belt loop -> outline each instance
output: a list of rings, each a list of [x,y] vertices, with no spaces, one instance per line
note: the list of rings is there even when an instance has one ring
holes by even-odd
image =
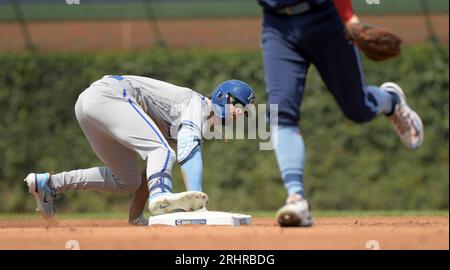
[[[119,84],[120,84],[122,89],[122,93],[123,97],[126,97],[128,92],[131,96],[134,96],[134,89],[130,82],[126,80],[125,79],[123,76],[117,75],[112,75],[107,77],[110,78],[117,80]]]
[[[289,6],[284,7],[277,10],[276,11],[277,13],[286,15],[290,16],[294,15],[298,15],[306,12],[310,10],[311,9],[311,5],[308,1],[304,1],[297,4]]]
[[[293,15],[293,11],[291,6],[288,6],[284,8],[285,13],[288,15]]]
[[[119,75],[112,75],[108,77],[113,78],[119,81],[125,80],[123,79],[125,78]]]

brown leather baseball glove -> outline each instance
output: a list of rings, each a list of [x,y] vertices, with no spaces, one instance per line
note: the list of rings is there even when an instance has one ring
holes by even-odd
[[[347,38],[353,43],[358,46],[361,51],[370,59],[374,61],[384,61],[395,57],[400,55],[401,50],[401,46],[402,40],[396,35],[389,31],[375,26],[359,23],[354,23],[346,25],[346,30]]]

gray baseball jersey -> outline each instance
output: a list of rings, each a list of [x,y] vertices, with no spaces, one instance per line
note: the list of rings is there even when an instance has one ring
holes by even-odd
[[[137,76],[123,76],[133,87],[131,94],[136,100],[143,110],[156,124],[164,136],[169,142],[176,149],[179,128],[181,124],[191,125],[194,127],[193,131],[197,139],[201,140],[202,129],[207,127],[203,124],[208,116],[211,109],[211,102],[203,96],[188,88],[181,87],[165,82],[149,78]],[[181,162],[185,157],[179,153],[178,157]]]
[[[139,163],[135,156],[137,152],[147,163],[146,173],[148,178],[164,176],[167,185],[171,187],[171,174],[173,163],[177,158],[180,163],[188,157],[190,153],[202,140],[202,135],[207,129],[207,119],[212,109],[212,105],[210,100],[190,89],[153,79],[139,76],[112,76],[108,75],[95,82],[80,95],[75,106],[76,116],[82,130],[96,155],[103,161],[106,167],[98,167],[59,173],[51,176],[51,185],[59,191],[70,189],[84,189],[105,191],[134,192],[141,184]],[[177,153],[172,149],[177,149]]]

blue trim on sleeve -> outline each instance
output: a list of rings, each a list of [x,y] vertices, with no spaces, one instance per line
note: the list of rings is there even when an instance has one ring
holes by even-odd
[[[194,123],[191,121],[185,120],[181,122],[181,126],[185,124],[186,125],[193,127],[196,129],[197,129],[198,133],[199,131],[201,136],[201,129]]]

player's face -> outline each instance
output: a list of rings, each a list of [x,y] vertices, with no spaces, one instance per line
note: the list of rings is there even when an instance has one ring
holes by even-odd
[[[231,110],[230,110],[234,121],[235,120],[236,120],[241,117],[244,116],[244,107],[243,109],[242,105],[230,105],[232,106]]]
[[[229,115],[227,118],[223,118],[222,117],[221,122],[223,126],[228,126],[233,124],[237,119],[241,118],[244,114],[244,110],[242,106],[240,105],[227,104],[228,108]]]
[[[244,104],[240,103],[240,102],[232,97],[231,97],[229,101],[229,110],[233,120],[236,120],[245,115]]]
[[[233,124],[236,120],[248,115],[245,109],[243,104],[236,100],[232,97],[229,97],[227,106],[227,110],[229,113],[227,118],[223,119],[223,117],[220,121],[223,126],[228,126]]]

